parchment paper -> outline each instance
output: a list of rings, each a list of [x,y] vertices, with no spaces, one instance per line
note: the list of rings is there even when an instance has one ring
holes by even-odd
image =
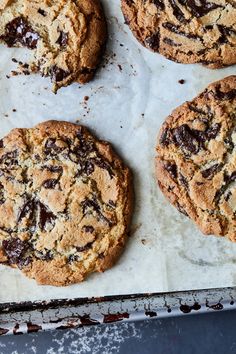
[[[50,119],[67,120],[73,122],[78,121],[89,128],[102,139],[110,141],[120,155],[133,170],[136,196],[132,233],[126,250],[116,266],[102,274],[91,275],[85,283],[63,288],[44,286],[38,286],[34,280],[28,280],[20,272],[0,265],[0,302],[53,299],[97,296],[146,292],[161,292],[216,287],[236,286],[236,245],[224,239],[211,236],[203,236],[192,222],[180,214],[165,200],[156,185],[154,174],[154,162],[156,138],[160,125],[176,106],[194,97],[211,82],[236,72],[235,66],[221,70],[210,70],[198,65],[182,65],[171,62],[159,55],[150,52],[139,44],[126,26],[117,0],[103,0],[105,10],[109,25],[110,38],[104,63],[105,67],[100,69],[94,81],[82,87],[77,84],[60,90],[57,95],[52,94],[50,81],[37,75],[27,76],[5,77],[17,66],[11,61],[13,57],[23,61],[31,55],[30,51],[22,49],[10,49],[0,44],[0,135],[4,136],[13,127],[31,127],[40,122]],[[183,85],[178,84],[179,79],[187,80]],[[89,96],[89,100],[85,104],[84,96]]]

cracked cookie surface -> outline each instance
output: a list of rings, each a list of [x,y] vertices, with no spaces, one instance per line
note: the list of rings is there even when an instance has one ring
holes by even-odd
[[[155,52],[157,52],[174,61],[182,63],[200,63],[211,68],[218,68],[235,64],[236,62],[236,1],[234,0],[164,0],[121,0],[122,8],[126,22],[129,26],[136,38],[145,46]]]
[[[236,242],[236,76],[231,76],[209,85],[207,89],[191,102],[187,102],[178,108],[167,118],[160,131],[157,149],[156,168],[157,181],[163,193],[176,208],[181,212],[188,216],[196,223],[203,233],[227,237],[232,241]]]
[[[93,78],[95,71],[100,62],[104,49],[107,35],[106,30],[106,23],[99,0],[58,0],[54,1],[50,0],[8,0],[4,1],[0,1],[0,41],[6,44],[10,47],[17,46],[22,46],[33,50],[34,59],[26,69],[30,72],[40,72],[42,76],[49,76],[53,83],[53,90],[56,91],[61,87],[66,86],[74,82],[78,82],[83,84],[89,81]]]
[[[96,139],[83,127],[65,122],[50,121],[41,124],[31,129],[14,129],[0,141],[0,263],[17,267],[27,276],[35,279],[40,284],[45,284],[61,286],[83,281],[90,272],[103,271],[112,266],[121,253],[127,238],[132,206],[132,193],[130,172],[112,150],[108,143]]]

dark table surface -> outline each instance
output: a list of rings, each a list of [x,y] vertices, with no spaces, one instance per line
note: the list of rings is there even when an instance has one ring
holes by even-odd
[[[121,353],[127,354],[131,353],[140,354],[190,354],[194,353],[221,354],[225,354],[236,353],[236,311],[227,311],[225,312],[218,312],[201,315],[185,315],[181,317],[169,318],[152,320],[133,323],[122,323],[110,325],[87,327],[69,330],[60,330],[27,335],[13,336],[0,337],[0,353],[23,354],[42,354],[82,354],[86,353],[99,354]]]

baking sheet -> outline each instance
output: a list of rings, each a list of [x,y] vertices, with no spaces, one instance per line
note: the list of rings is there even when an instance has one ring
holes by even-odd
[[[23,49],[10,49],[0,44],[0,135],[4,136],[13,127],[31,127],[40,122],[50,119],[67,120],[84,124],[102,139],[110,141],[132,170],[134,174],[136,201],[131,236],[126,250],[116,266],[102,274],[91,275],[85,283],[63,288],[44,286],[38,286],[34,280],[28,280],[20,272],[0,265],[0,302],[25,301],[85,297],[152,292],[163,292],[207,288],[232,286],[236,285],[236,245],[224,239],[202,235],[191,221],[177,212],[164,198],[156,186],[154,175],[154,160],[157,131],[167,115],[177,106],[183,102],[194,97],[211,82],[236,73],[236,66],[220,70],[210,70],[198,65],[183,65],[171,62],[160,56],[152,53],[138,44],[126,26],[117,0],[102,0],[108,20],[110,37],[104,63],[105,67],[100,69],[94,81],[80,88],[77,83],[60,90],[57,95],[52,94],[50,81],[37,75],[6,77],[17,65],[11,61],[12,57],[23,60],[30,57],[30,52]],[[181,79],[186,81],[182,86],[177,82]],[[84,96],[89,96],[89,101],[84,101]]]

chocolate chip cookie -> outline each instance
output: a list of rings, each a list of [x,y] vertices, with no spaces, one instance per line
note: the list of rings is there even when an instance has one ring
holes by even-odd
[[[83,84],[91,80],[100,61],[104,48],[107,36],[106,29],[106,24],[102,9],[99,0],[41,0],[14,0],[0,2],[0,41],[6,44],[10,47],[17,46],[26,47],[33,50],[34,60],[27,67],[27,72],[39,72],[44,76],[49,76],[53,83],[53,90],[57,91],[60,87],[69,85],[73,82],[78,82]]]
[[[236,2],[232,0],[180,0],[176,1],[172,0],[121,0],[122,8],[126,22],[130,27],[136,38],[145,46],[155,52],[157,52],[174,61],[181,63],[200,63],[212,68],[218,68],[236,63]]]
[[[111,267],[119,256],[125,244],[131,215],[132,190],[130,172],[112,150],[110,144],[95,139],[84,127],[65,122],[50,121],[41,124],[31,129],[14,129],[4,138],[0,142],[0,263],[17,267],[27,276],[35,279],[40,284],[62,286],[83,281],[88,274],[97,271],[101,272]]]
[[[236,76],[231,76],[212,84],[207,89],[191,102],[187,102],[175,110],[167,119],[161,128],[157,150],[156,167],[157,181],[163,193],[178,210],[188,216],[196,223],[203,233],[227,237],[232,241],[236,242],[236,123]]]

